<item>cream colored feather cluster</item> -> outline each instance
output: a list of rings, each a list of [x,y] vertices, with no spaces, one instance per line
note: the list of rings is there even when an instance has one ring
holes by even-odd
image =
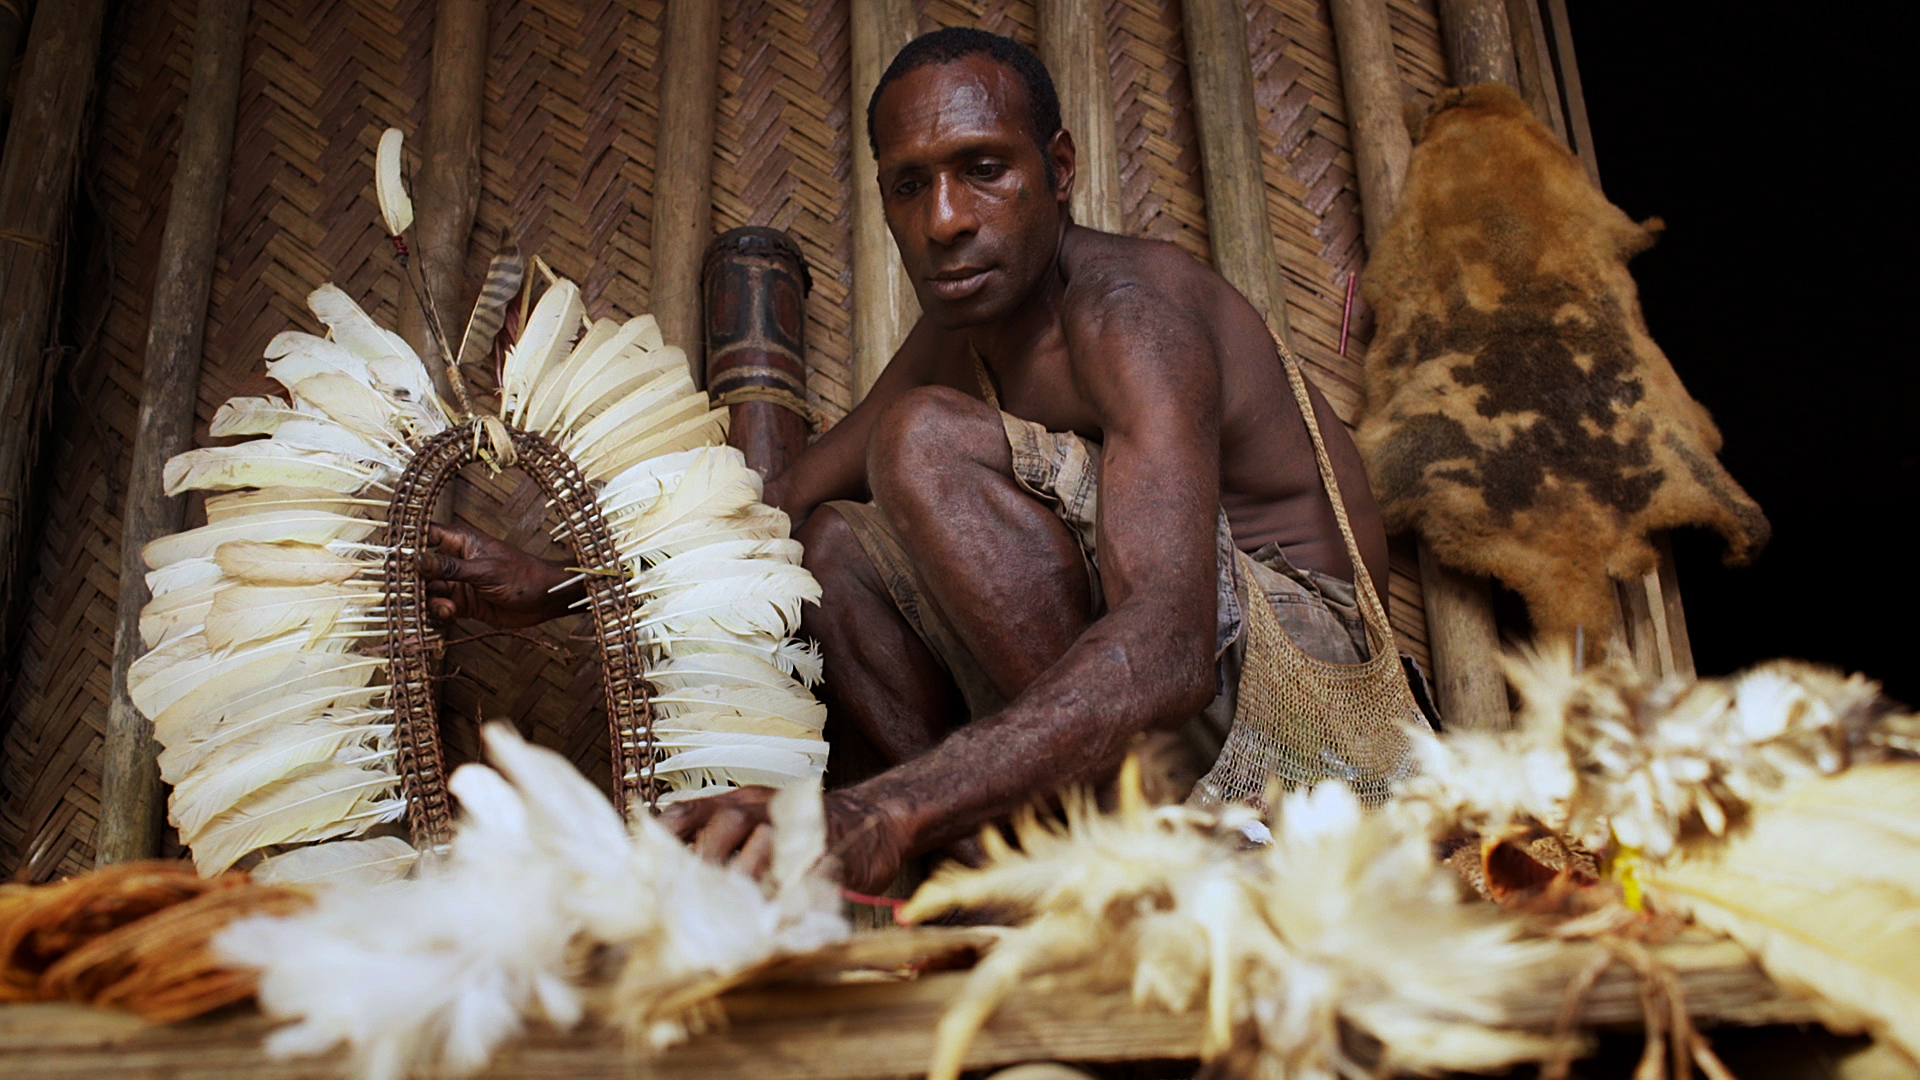
[[[1730,679],[1662,682],[1614,664],[1579,672],[1570,653],[1562,650],[1511,661],[1507,672],[1523,703],[1513,732],[1447,735],[1424,747],[1423,774],[1404,783],[1396,810],[1440,833],[1464,829],[1497,835],[1507,825],[1537,823],[1573,836],[1603,854],[1627,901],[1687,917],[1740,941],[1779,982],[1814,993],[1833,1027],[1871,1030],[1920,1063],[1920,938],[1912,919],[1920,904],[1920,760],[1920,718],[1894,710],[1871,681],[1799,662],[1777,660]]]
[[[382,549],[368,542],[381,527],[389,489],[412,455],[411,444],[444,430],[449,421],[419,361],[401,339],[379,327],[341,290],[328,284],[308,300],[330,336],[283,332],[269,345],[267,372],[290,397],[234,398],[215,413],[211,434],[266,436],[245,442],[188,451],[167,462],[164,477],[168,495],[194,489],[220,492],[206,499],[207,525],[151,542],[143,552],[153,599],[141,613],[141,632],[149,649],[129,671],[129,696],[154,725],[162,778],[173,786],[168,810],[202,873],[214,874],[259,848],[355,836],[404,814],[394,759],[393,719],[380,678],[384,662],[353,649],[365,637],[382,635]],[[393,876],[406,871],[414,855],[404,842],[388,839],[314,856],[294,855],[264,873]]]
[[[261,971],[259,1000],[268,1014],[297,1021],[272,1034],[267,1049],[276,1056],[320,1053],[345,1041],[351,1048],[354,1073],[369,1080],[394,1080],[411,1074],[458,1075],[475,1071],[530,1018],[569,1028],[584,1014],[579,959],[599,946],[624,952],[623,992],[658,995],[695,979],[738,971],[776,955],[816,948],[848,936],[837,889],[817,868],[826,837],[818,785],[795,786],[776,798],[771,809],[780,839],[767,885],[700,859],[644,811],[624,825],[603,795],[558,754],[526,743],[502,724],[483,731],[492,767],[471,764],[456,770],[448,785],[462,805],[449,859],[425,866],[414,880],[324,889],[312,911],[234,924],[215,943],[227,960]],[[670,1042],[680,1030],[673,1015],[651,1015],[654,1037]]]
[[[818,654],[793,640],[803,602],[817,601],[820,587],[803,567],[786,514],[761,503],[761,480],[736,449],[715,445],[725,434],[726,409],[714,409],[691,381],[683,351],[663,344],[653,318],[585,320],[577,287],[561,279],[542,295],[503,370],[502,414],[509,423],[545,434],[565,450],[591,482],[627,569],[641,631],[650,648],[656,744],[664,753],[653,774],[669,788],[668,802],[739,784],[783,785],[821,775],[826,761],[825,710],[807,688],[820,677]]]
[[[1538,822],[1599,849],[1622,844],[1648,857],[1665,857],[1690,835],[1723,835],[1731,822],[1802,776],[1835,774],[1855,759],[1885,756],[1905,739],[1899,721],[1885,716],[1878,688],[1873,682],[1796,661],[1775,661],[1729,679],[1663,681],[1644,677],[1622,663],[1579,670],[1570,649],[1559,648],[1506,661],[1507,675],[1522,700],[1513,731],[1457,733],[1422,742],[1422,773],[1399,788],[1401,804],[1472,831],[1489,832],[1511,823]]]
[[[1045,827],[1029,816],[1018,825],[1019,852],[987,832],[990,863],[978,870],[949,865],[921,888],[902,914],[920,920],[954,907],[1013,906],[1029,916],[975,968],[965,991],[940,1023],[931,1080],[957,1077],[967,1043],[1002,999],[1023,981],[1045,975],[1101,989],[1129,988],[1135,1000],[1177,1011],[1203,1007],[1208,1017],[1203,1053],[1210,1059],[1230,1054],[1237,1074],[1273,1078],[1326,1078],[1377,1075],[1351,1055],[1343,1026],[1378,1039],[1381,1070],[1491,1069],[1544,1056],[1556,1047],[1550,1040],[1499,1029],[1504,995],[1533,986],[1552,947],[1521,939],[1520,923],[1487,906],[1462,902],[1457,882],[1434,863],[1428,838],[1385,815],[1368,815],[1345,785],[1330,783],[1284,796],[1273,813],[1271,845],[1237,852],[1235,825],[1177,807],[1149,808],[1138,793],[1137,770],[1129,765],[1117,813],[1102,816],[1086,796],[1068,799],[1065,828]]]

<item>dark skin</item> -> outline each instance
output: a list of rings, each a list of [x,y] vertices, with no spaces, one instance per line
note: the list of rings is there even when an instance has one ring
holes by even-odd
[[[1185,723],[1215,696],[1215,516],[1222,507],[1243,551],[1277,541],[1294,564],[1350,580],[1354,572],[1324,496],[1311,445],[1263,319],[1227,282],[1174,247],[1075,227],[1067,216],[1076,156],[1070,135],[1059,131],[1042,147],[1027,126],[1024,84],[985,55],[913,70],[889,86],[877,109],[878,175],[886,217],[924,314],[865,399],[766,488],[766,501],[789,512],[824,595],[801,629],[822,643],[830,704],[855,724],[892,767],[869,780],[826,795],[830,845],[847,886],[884,889],[906,857],[958,841],[1063,786],[1110,777],[1137,733]],[[1076,540],[1055,515],[1017,485],[1000,415],[983,400],[970,352],[978,349],[1008,413],[1100,443],[1100,617]],[[891,522],[933,596],[1009,704],[999,713],[967,720],[950,677],[900,615],[851,531],[825,501],[872,498]],[[702,853],[757,869],[766,859],[769,789],[747,788],[675,807],[664,820]],[[1385,597],[1386,541],[1354,446],[1317,390],[1312,398],[1370,574]],[[501,588],[473,577],[485,597]]]

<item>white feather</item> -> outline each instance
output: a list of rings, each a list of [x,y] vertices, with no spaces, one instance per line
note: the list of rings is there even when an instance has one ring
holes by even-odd
[[[297,848],[263,860],[251,869],[250,878],[255,882],[358,888],[377,886],[400,880],[418,862],[419,854],[406,841],[396,837],[385,836],[359,840],[341,840]]]
[[[147,571],[145,578],[150,594],[156,599],[185,588],[191,588],[217,579],[223,571],[211,557],[194,558],[178,560],[162,568]]]
[[[562,278],[543,293],[519,339],[509,351],[503,364],[501,388],[501,417],[510,423],[522,424],[524,407],[530,391],[547,373],[550,366],[566,354],[578,329],[584,310],[578,286]]]
[[[553,429],[559,417],[564,389],[571,380],[571,375],[602,348],[620,336],[623,325],[614,319],[595,319],[572,349],[565,361],[549,368],[536,380],[528,392],[524,414],[524,427],[558,436]]]
[[[557,390],[556,418],[546,430],[556,436],[564,436],[637,387],[671,369],[667,359],[659,350],[646,348],[642,343],[647,327],[641,320],[629,320],[615,336],[567,367],[562,385]]]
[[[723,683],[683,687],[663,692],[652,697],[654,703],[663,707],[668,717],[681,713],[733,713],[743,717],[777,717],[816,733],[824,729],[826,707],[790,681],[786,687],[774,688]]]
[[[169,801],[170,818],[186,836],[196,834],[215,817],[302,768],[334,759],[337,752],[349,744],[365,747],[370,739],[383,738],[392,732],[390,710],[360,710],[343,714],[327,713],[304,723],[280,723],[262,726],[218,746],[175,786]],[[363,749],[362,758],[374,752]],[[368,723],[371,719],[390,722]]]
[[[149,650],[183,635],[200,630],[218,594],[233,583],[228,579],[217,576],[189,587],[173,590],[165,595],[156,597],[141,610],[139,627],[143,643]]]
[[[176,784],[198,769],[206,758],[228,743],[266,729],[314,721],[331,710],[366,709],[387,692],[385,686],[367,686],[374,666],[365,658],[336,653],[333,658],[341,662],[333,668],[314,667],[311,662],[326,657],[310,653],[295,653],[288,657],[269,658],[291,661],[277,668],[262,666],[239,670],[228,681],[242,682],[276,670],[288,673],[287,680],[241,691],[203,711],[192,708],[185,698],[155,720],[155,738],[164,748],[159,757],[163,780]]]
[[[213,561],[220,570],[237,581],[255,585],[309,585],[343,583],[361,573],[379,570],[380,564],[337,554],[322,545],[287,541],[275,542],[236,540],[222,544],[215,550]]]
[[[317,372],[295,381],[291,389],[294,399],[369,439],[397,446],[405,446],[407,431],[430,433],[435,430],[432,414],[414,405],[396,400],[376,389],[370,381],[361,381],[341,373]]]
[[[726,441],[730,409],[724,407],[710,410],[704,395],[694,395],[685,399],[673,415],[677,421],[670,426],[658,429],[638,440],[600,450],[583,451],[581,466],[590,476],[598,478],[615,476],[639,462],[653,456],[701,446],[714,446]]]
[[[219,522],[154,540],[142,550],[143,558],[151,569],[157,570],[184,559],[211,558],[221,545],[238,540],[269,542],[288,541],[321,544],[337,540],[355,542],[365,540],[380,524],[365,519],[325,511],[290,509],[229,517]]]
[[[434,429],[420,434],[432,434],[444,429],[446,414],[423,364],[403,339],[379,326],[337,286],[329,284],[316,289],[308,298],[309,307],[332,332],[335,340],[364,362],[375,386],[400,401],[418,406],[440,421]]]
[[[378,462],[396,470],[404,468],[405,461],[387,446],[331,419],[316,409],[308,410],[288,406],[275,398],[231,398],[221,406],[210,425],[210,434],[219,437],[253,434],[270,435],[275,442],[303,449],[327,451],[360,461]]]
[[[659,633],[667,634],[709,623],[737,633],[765,633],[777,638],[788,636],[799,624],[801,603],[819,601],[820,585],[804,568],[770,564],[769,569],[746,575],[716,579],[679,587],[659,595],[641,608],[639,626],[643,628],[659,627]]]
[[[217,653],[298,630],[313,641],[325,637],[338,619],[362,616],[378,607],[382,594],[366,585],[343,585],[271,586],[236,584],[215,596],[206,618],[206,634],[209,648]]]
[[[246,489],[207,496],[205,508],[209,524],[217,524],[229,518],[276,510],[316,510],[356,517],[370,516],[355,509],[363,505],[386,507],[388,500],[357,499],[324,489],[312,488],[269,487],[257,489]]]
[[[393,774],[372,771],[358,766],[324,763],[304,768],[268,789],[248,797],[196,832],[182,835],[192,849],[195,866],[206,877],[221,872],[243,856],[264,846],[311,841],[360,833],[403,812],[405,804],[390,795],[399,783]]]
[[[307,635],[295,632],[254,644],[231,653],[217,655],[210,652],[205,636],[200,633],[185,635],[145,654],[133,662],[128,672],[128,692],[135,705],[148,717],[157,717],[181,698],[210,681],[226,677],[249,663],[262,658],[297,651],[342,651],[347,643],[343,641],[309,642]]]
[[[380,138],[376,154],[376,198],[389,235],[398,236],[410,228],[414,218],[413,206],[404,186],[402,153],[403,135],[399,128],[387,128]]]
[[[169,460],[163,469],[165,494],[176,495],[188,490],[222,490],[245,487],[294,486],[319,487],[350,494],[384,482],[390,476],[385,470],[333,452],[301,449],[269,440],[255,440],[241,444],[189,450]]]

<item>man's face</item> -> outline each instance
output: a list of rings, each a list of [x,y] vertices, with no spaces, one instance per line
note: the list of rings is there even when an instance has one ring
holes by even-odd
[[[1052,266],[1072,173],[1072,153],[1068,142],[1058,191],[1047,186],[1045,160],[1029,128],[1025,87],[1018,75],[987,57],[978,55],[916,69],[889,85],[877,108],[878,176],[887,221],[924,312],[939,326],[951,329],[991,322],[1006,317],[1034,292]]]

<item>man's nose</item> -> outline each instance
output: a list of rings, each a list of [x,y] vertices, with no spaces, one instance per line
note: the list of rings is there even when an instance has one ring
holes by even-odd
[[[930,211],[929,238],[940,245],[951,245],[977,230],[972,198],[966,186],[953,177],[941,176],[934,179]]]

